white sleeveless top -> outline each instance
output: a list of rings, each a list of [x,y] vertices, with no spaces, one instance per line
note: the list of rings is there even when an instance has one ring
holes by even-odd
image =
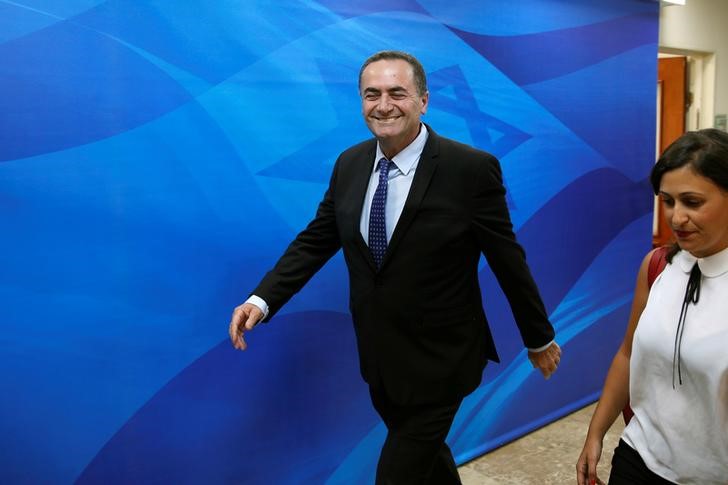
[[[634,336],[630,366],[630,402],[635,414],[623,434],[623,439],[640,454],[649,469],[658,475],[681,485],[728,485],[728,248],[707,258],[697,259],[686,251],[680,251],[654,282]],[[681,350],[682,386],[677,382],[677,368],[673,390],[673,356],[678,322],[690,272],[696,260],[703,274],[698,304],[689,304],[683,330]]]

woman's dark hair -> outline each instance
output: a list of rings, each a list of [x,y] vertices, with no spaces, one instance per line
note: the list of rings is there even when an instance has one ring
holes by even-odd
[[[660,183],[663,175],[668,172],[689,165],[698,174],[709,179],[723,190],[728,192],[728,133],[711,128],[686,133],[673,142],[663,153],[651,171],[650,180],[654,193],[659,194]]]
[[[728,133],[711,128],[686,133],[673,142],[663,153],[654,166],[650,175],[650,181],[655,195],[659,194],[661,179],[665,173],[685,166],[689,166],[697,174],[709,179],[724,191],[728,192]],[[675,244],[668,253],[667,258],[669,262],[680,248]]]

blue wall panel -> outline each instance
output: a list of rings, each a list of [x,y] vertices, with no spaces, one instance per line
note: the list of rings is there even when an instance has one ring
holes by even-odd
[[[503,362],[488,367],[483,385],[465,401],[448,438],[459,460],[466,460],[594,400],[626,324],[634,273],[650,242],[652,201],[645,177],[653,160],[658,4],[641,0],[518,1],[367,0],[187,1],[0,0],[0,373],[0,483],[370,483],[384,432],[360,379],[347,303],[346,268],[337,254],[273,322],[250,335],[248,352],[234,353],[225,335],[230,314],[314,213],[339,151],[369,136],[361,117],[355,79],[361,62],[375,50],[396,48],[415,53],[428,70],[431,98],[426,120],[440,133],[492,152],[501,158],[513,220],[565,351],[560,371],[547,383],[530,368],[507,306],[486,266],[481,274],[485,303]]]

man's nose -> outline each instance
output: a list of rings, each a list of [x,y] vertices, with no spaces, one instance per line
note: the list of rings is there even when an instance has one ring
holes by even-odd
[[[384,112],[388,111],[392,109],[392,105],[388,96],[384,95],[380,97],[377,107],[380,111],[384,111]]]

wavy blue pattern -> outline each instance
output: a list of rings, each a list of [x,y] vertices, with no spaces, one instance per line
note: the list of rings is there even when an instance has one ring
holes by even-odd
[[[315,210],[338,152],[370,135],[361,119],[356,77],[362,60],[377,49],[396,48],[413,52],[428,69],[431,98],[426,120],[440,133],[494,152],[501,160],[514,224],[565,350],[560,372],[547,384],[530,369],[505,299],[485,266],[480,275],[488,315],[503,363],[488,365],[484,384],[465,401],[448,438],[459,460],[469,459],[566,413],[594,398],[626,323],[634,273],[650,242],[652,198],[644,178],[652,160],[658,4],[636,0],[594,0],[493,2],[292,0],[203,2],[0,0],[0,283],[3,334],[0,340],[0,483],[370,483],[385,430],[368,403],[367,390],[359,377],[348,307],[347,271],[340,254],[333,258],[270,324],[249,335],[249,352],[233,353],[225,337],[230,310],[243,299]]]
[[[290,0],[275,2],[255,0],[242,3],[230,1],[212,3],[201,0],[190,0],[183,3],[167,2],[140,2],[132,0],[109,0],[77,17],[75,22],[88,28],[102,32],[136,46],[155,55],[180,68],[212,83],[218,83],[253,62],[300,37],[325,26],[338,19],[328,12],[308,7],[306,1]]]
[[[655,66],[638,60],[656,56],[655,45],[648,45],[633,49],[619,56],[609,58],[559,78],[523,87],[526,91],[563,122],[571,127],[572,131],[601,154],[612,165],[633,180],[638,180],[645,175],[642,163],[653,163],[655,159],[654,147],[647,145],[639,134],[651,129],[654,121],[643,114],[654,109],[655,103],[652,99],[655,89],[647,80],[654,80]],[[585,86],[583,97],[573,100],[584,103],[589,109],[575,109],[573,104],[563,102],[564,90],[576,85]],[[625,132],[623,128],[625,124],[633,127],[633,131]],[[640,160],[641,163],[628,163],[629,160]],[[644,80],[639,84],[634,84],[635,79]],[[619,76],[614,76],[615,70],[621,71]],[[595,116],[601,121],[594,124]]]
[[[654,46],[650,36],[645,35],[646,31],[657,36],[657,26],[653,23],[651,14],[638,14],[573,28],[513,36],[482,35],[456,29],[452,30],[478,52],[500,68],[519,85],[530,84],[565,75],[577,70],[646,44]],[[612,37],[609,42],[592,42],[593,39]],[[539,64],[539,69],[533,69],[534,64]],[[617,31],[620,35],[612,35]]]
[[[611,0],[607,3],[576,0],[561,0],[557,3],[540,0],[521,0],[514,2],[507,0],[491,0],[484,2],[477,0],[468,0],[448,3],[437,0],[419,0],[420,4],[437,20],[458,30],[490,36],[507,38],[535,34],[552,33],[610,21],[627,13],[646,13],[653,16],[655,10],[648,0],[640,5],[640,1],[628,0]],[[574,47],[567,44],[557,45],[559,52]],[[602,46],[591,43],[592,38],[587,38],[592,50],[599,50]],[[561,62],[569,63],[568,55]],[[535,73],[540,69],[530,69]],[[620,37],[624,33],[619,31]]]
[[[0,43],[20,37],[44,28],[63,19],[31,8],[21,6],[13,2],[4,1],[0,1]]]
[[[3,79],[3,89],[0,93],[0,108],[4,114],[0,127],[0,161],[18,159],[92,142],[125,131],[157,117],[189,100],[188,94],[158,69],[108,37],[68,22],[61,22],[33,34],[0,45],[0,75]],[[113,82],[113,77],[125,72],[133,73],[134,83]]]
[[[368,401],[367,387],[359,380],[353,333],[339,333],[336,328],[350,325],[348,315],[313,312],[279,318],[276,324],[256,339],[256,348],[241,357],[225,342],[216,346],[160,390],[156,397],[137,412],[102,450],[76,481],[80,484],[95,483],[163,482],[168,483],[225,483],[236,477],[247,483],[323,483],[360,437],[377,424],[378,420]],[[273,364],[264,351],[266,346],[274,346],[281,354]],[[187,465],[171,468],[158,466],[170,460]],[[333,447],[330,440],[333,428],[341,439]],[[271,459],[275,455],[287,457],[272,467]],[[230,443],[224,447],[211,447],[209,443]],[[236,385],[221,386],[220,381],[236,382]],[[293,342],[307,341],[304,347]],[[322,400],[321,394],[335,398]],[[307,339],[314,332],[316,339]],[[168,456],[173,448],[175,457]]]
[[[60,19],[67,19],[75,16],[105,2],[107,0],[65,0],[61,3],[56,0],[2,0],[2,3],[10,5],[18,9],[35,12],[47,16]]]

